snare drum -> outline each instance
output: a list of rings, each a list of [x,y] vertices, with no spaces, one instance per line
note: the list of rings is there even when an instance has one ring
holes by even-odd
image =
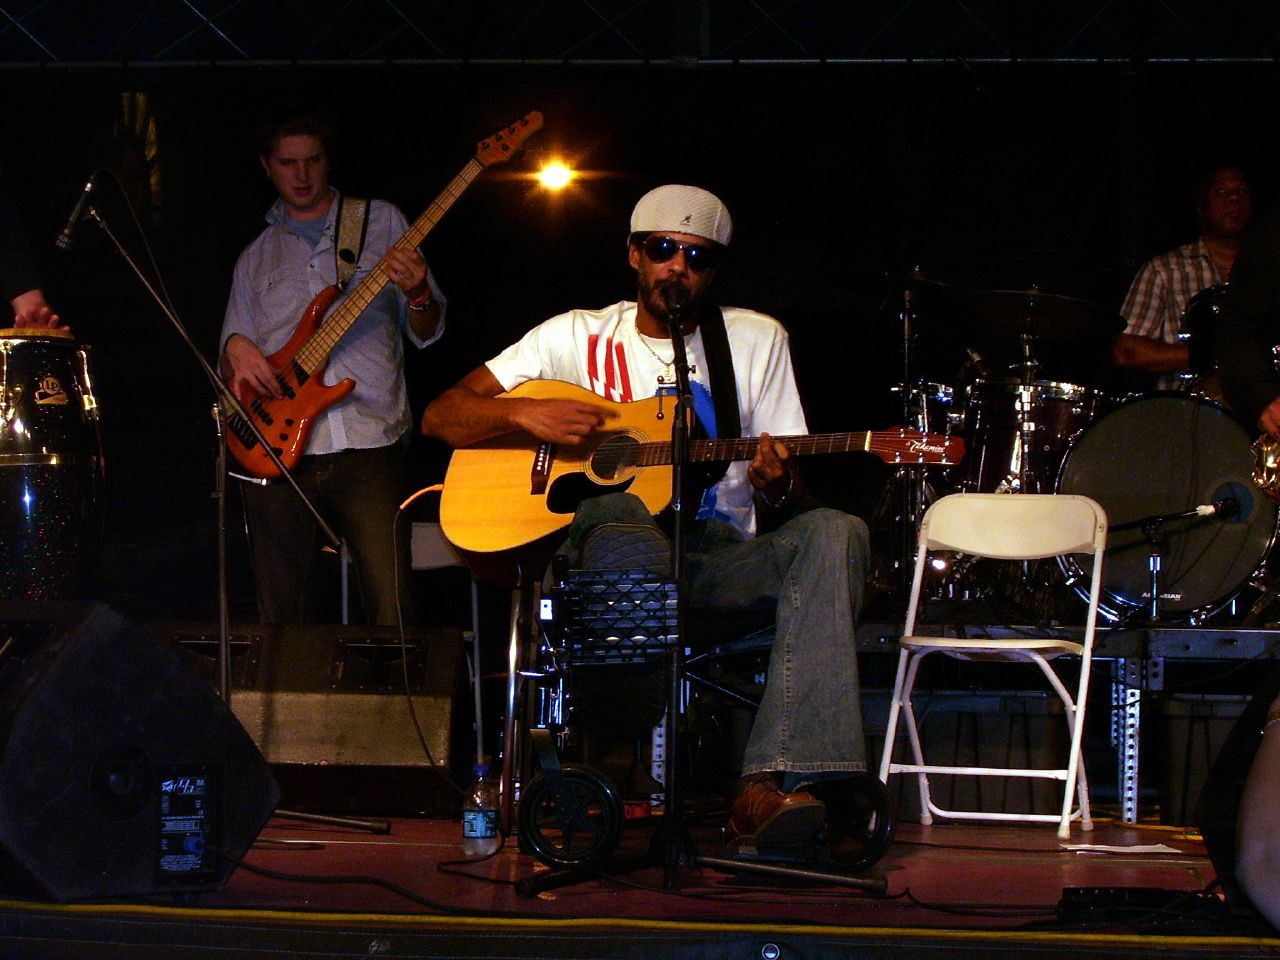
[[[1051,492],[1063,457],[1070,444],[1101,411],[1105,396],[1096,390],[1068,383],[1038,382],[1024,384],[1016,380],[978,380],[968,388],[964,415],[966,452],[960,475],[962,489],[968,492]],[[1030,438],[1029,450],[1023,452],[1024,436]]]
[[[1113,619],[1151,606],[1151,540],[1142,529],[1115,530],[1116,525],[1190,510],[1222,499],[1234,499],[1240,507],[1234,516],[1193,517],[1168,521],[1160,526],[1160,621],[1197,623],[1225,607],[1260,568],[1275,539],[1277,508],[1253,483],[1252,437],[1222,405],[1206,397],[1164,392],[1130,400],[1087,427],[1063,459],[1058,492],[1090,496],[1105,508],[1111,526],[1103,575],[1104,612]],[[1087,597],[1088,573],[1074,557],[1063,565]]]
[[[92,390],[88,352],[65,331],[26,328],[0,330],[0,565],[0,599],[68,599],[74,597],[98,547],[100,518],[98,511],[102,472],[97,405]]]

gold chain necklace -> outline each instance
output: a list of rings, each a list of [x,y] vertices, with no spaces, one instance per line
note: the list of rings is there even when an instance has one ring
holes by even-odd
[[[675,349],[673,343],[673,357],[669,360],[664,360],[650,345],[647,338],[638,330],[638,322],[633,320],[633,326],[637,338],[654,359],[664,367],[664,374],[657,377],[657,383],[661,385],[672,384],[677,381],[674,375],[675,355]],[[689,365],[689,375],[696,375],[698,369],[696,365]]]
[[[671,360],[665,360],[659,355],[655,351],[648,342],[647,338],[637,330],[637,334],[642,344],[649,353],[661,364],[666,368],[670,369],[674,364],[674,352]]]

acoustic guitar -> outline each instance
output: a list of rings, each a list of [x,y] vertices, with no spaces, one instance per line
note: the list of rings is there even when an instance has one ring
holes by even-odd
[[[672,416],[674,397],[658,397],[626,403],[615,403],[574,385],[557,381],[528,381],[502,396],[577,400],[605,407],[618,415],[578,447],[546,443],[524,433],[509,434],[454,451],[445,477],[439,515],[444,534],[458,549],[481,553],[501,551],[523,546],[567,527],[582,499],[602,493],[628,491],[638,496],[653,515],[662,511],[672,499]],[[865,451],[895,464],[955,465],[965,454],[961,438],[892,429],[881,431],[776,437],[795,455]],[[690,462],[701,463],[751,460],[755,454],[759,438],[690,440]]]
[[[287,469],[293,470],[304,452],[315,418],[348,395],[357,384],[349,378],[327,387],[321,380],[333,350],[391,279],[383,258],[355,287],[329,315],[328,311],[343,291],[339,285],[328,286],[311,301],[290,340],[267,360],[275,369],[283,397],[260,397],[251,389],[243,387],[237,396]],[[479,143],[473,158],[393,246],[406,251],[417,247],[441,218],[485,168],[508,159],[543,123],[542,113],[535,111]],[[281,473],[247,424],[238,416],[229,417],[228,448],[240,465],[258,477],[274,479]]]

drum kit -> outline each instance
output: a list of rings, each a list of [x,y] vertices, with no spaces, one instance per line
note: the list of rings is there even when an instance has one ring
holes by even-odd
[[[72,599],[78,596],[95,557],[100,538],[99,502],[102,484],[102,462],[97,403],[93,391],[89,352],[66,331],[42,328],[0,328],[0,495],[6,508],[0,516],[0,600]]]
[[[917,271],[902,282],[902,382],[895,387],[908,428],[962,435],[966,446],[965,461],[953,468],[899,468],[871,524],[879,549],[872,590],[889,595],[905,595],[919,521],[932,500],[953,492],[1083,494],[1101,503],[1111,524],[1104,576],[1104,616],[1119,624],[1202,625],[1212,617],[1234,618],[1244,587],[1265,584],[1265,563],[1276,537],[1277,507],[1254,482],[1253,437],[1221,401],[1213,374],[1212,343],[1223,288],[1209,288],[1191,302],[1182,320],[1192,342],[1193,369],[1188,391],[1123,393],[1110,375],[1109,343],[1125,326],[1119,315],[1080,299],[1030,290],[969,291],[923,278]],[[939,598],[1007,603],[1036,620],[1061,620],[1083,611],[1090,571],[1074,561],[1046,565],[1006,564],[996,576],[939,558],[931,595]],[[951,383],[925,380],[917,372],[930,366],[924,345],[959,362]]]

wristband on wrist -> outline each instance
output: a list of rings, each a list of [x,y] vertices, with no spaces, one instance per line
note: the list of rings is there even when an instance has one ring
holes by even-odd
[[[792,493],[794,485],[794,473],[789,472],[787,476],[787,488],[779,498],[775,501],[770,499],[762,488],[760,493],[762,501],[771,508],[775,509],[779,509],[786,504]]]
[[[410,309],[421,311],[428,309],[433,302],[433,292],[429,284],[424,293],[418,297],[408,299],[408,305]]]

